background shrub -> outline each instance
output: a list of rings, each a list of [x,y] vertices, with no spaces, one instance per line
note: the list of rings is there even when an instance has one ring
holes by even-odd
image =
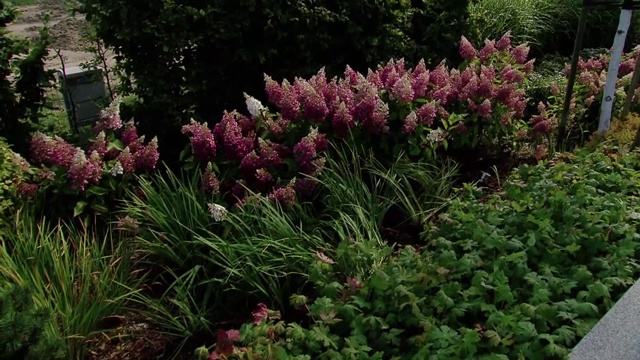
[[[626,119],[612,119],[610,130],[602,136],[593,135],[586,145],[586,147],[593,149],[600,144],[603,143],[618,147],[621,149],[629,150],[635,139],[639,127],[640,129],[640,115],[636,113],[630,113]]]
[[[51,86],[52,72],[44,70],[44,62],[48,52],[47,46],[50,42],[46,26],[41,29],[39,38],[32,44],[26,39],[20,39],[9,35],[6,29],[7,24],[13,21],[17,15],[17,11],[4,0],[0,0],[0,115],[0,136],[4,137],[8,142],[16,146],[15,150],[23,154],[27,153],[28,138],[32,123],[37,122],[45,100],[45,89]]]
[[[253,0],[232,1],[228,0],[207,4],[183,0],[170,2],[162,1],[133,2],[126,0],[82,0],[80,10],[95,27],[98,36],[121,56],[124,70],[131,80],[125,87],[137,94],[143,106],[135,118],[140,122],[143,133],[170,137],[162,140],[170,151],[171,132],[176,130],[170,126],[188,122],[190,115],[213,124],[217,123],[222,110],[238,108],[242,102],[242,93],[259,94],[264,72],[277,79],[310,76],[324,66],[329,77],[335,75],[348,64],[360,72],[392,57],[405,57],[410,61],[423,57],[434,62],[448,56],[456,57],[455,43],[464,30],[467,0],[444,0],[390,1],[386,0],[328,1],[292,1],[275,0],[260,2]]]
[[[53,319],[50,310],[46,307],[36,305],[33,300],[32,293],[28,288],[11,284],[3,284],[0,288],[0,359],[4,360],[17,359],[40,359],[44,358],[55,359],[64,359],[64,353],[61,339],[50,339],[45,336],[45,329]]]
[[[19,206],[18,200],[19,190],[26,190],[19,184],[29,177],[30,169],[30,165],[20,156],[11,149],[4,139],[0,138],[0,236],[3,229],[10,225],[13,213]]]

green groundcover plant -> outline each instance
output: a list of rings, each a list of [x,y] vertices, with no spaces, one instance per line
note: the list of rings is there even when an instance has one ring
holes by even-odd
[[[236,330],[219,330],[215,347],[198,349],[196,355],[211,359],[441,359],[464,358],[499,359],[563,359],[640,274],[638,263],[640,212],[638,202],[640,170],[640,153],[623,154],[611,149],[594,153],[583,151],[561,155],[549,163],[523,167],[514,173],[502,192],[488,197],[475,187],[466,186],[450,206],[423,234],[425,245],[421,251],[406,247],[367,275],[356,275],[341,264],[356,247],[340,245],[336,253],[319,253],[310,277],[318,292],[314,299],[294,294],[291,300],[310,316],[309,324],[288,322],[261,303],[253,313],[254,321]]]

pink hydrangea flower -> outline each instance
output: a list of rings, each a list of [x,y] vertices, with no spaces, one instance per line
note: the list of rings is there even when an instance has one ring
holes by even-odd
[[[300,114],[300,109],[301,105],[298,99],[299,98],[297,90],[295,86],[290,85],[288,81],[284,80],[282,85],[283,93],[282,97],[278,104],[277,104],[281,111],[282,116],[287,119],[292,120],[296,119]]]
[[[295,178],[291,183],[284,187],[280,187],[275,189],[268,195],[268,199],[273,202],[277,203],[283,206],[291,206],[295,204],[295,189],[294,191]]]
[[[103,165],[102,160],[97,152],[92,152],[88,160],[85,153],[82,149],[77,148],[72,163],[68,168],[67,173],[71,181],[71,187],[80,191],[84,191],[87,185],[91,183],[97,184],[102,175],[102,167]]]
[[[235,160],[239,160],[243,158],[252,150],[254,143],[254,136],[243,136],[241,128],[236,120],[237,112],[225,112],[221,122],[215,125],[213,132],[218,141],[223,144],[225,152],[228,158]]]
[[[526,43],[524,44],[518,45],[518,46],[513,49],[512,49],[511,53],[514,58],[518,64],[524,64],[527,60],[530,49],[530,48]]]
[[[344,78],[348,81],[351,86],[353,86],[357,85],[360,81],[360,79],[361,75],[359,74],[349,66],[347,65],[344,72]]]
[[[326,102],[323,96],[319,93],[316,90],[310,83],[301,79],[296,79],[295,85],[297,89],[296,92],[300,94],[301,101],[304,109],[304,115],[307,119],[319,122],[324,121],[329,112]]]
[[[182,134],[189,134],[191,137],[191,145],[196,159],[202,162],[209,162],[215,160],[216,149],[216,145],[213,133],[208,127],[206,123],[201,124],[192,119],[189,125],[184,125],[182,128]]]
[[[439,88],[444,86],[449,83],[449,72],[443,61],[430,73],[429,82]]]
[[[345,102],[340,102],[333,116],[332,122],[332,126],[338,135],[339,136],[343,136],[347,134],[351,129],[355,127],[355,123],[352,115],[350,114]]]
[[[489,99],[485,99],[480,105],[478,105],[476,110],[480,116],[487,119],[491,117],[492,113],[492,105]]]
[[[255,173],[256,170],[264,166],[262,160],[255,150],[253,150],[243,158],[240,163],[239,167],[242,172],[248,176]]]
[[[253,310],[252,314],[254,321],[254,325],[258,327],[263,320],[268,320],[269,311],[266,305],[262,303],[258,303],[258,307],[254,312]]]
[[[204,189],[205,193],[209,194],[214,195],[218,194],[220,188],[219,181],[217,177],[213,171],[213,167],[211,162],[209,162],[202,175],[201,181]]]
[[[413,111],[409,113],[404,120],[402,131],[405,134],[409,134],[414,132],[418,125],[418,118],[416,112]]]
[[[133,122],[134,121],[129,121],[124,125],[124,129],[120,136],[120,138],[126,147],[127,146],[134,144],[139,138],[136,127],[135,126]]]
[[[387,103],[378,98],[375,103],[375,108],[374,106],[373,112],[369,118],[362,120],[362,125],[372,133],[376,134],[381,133],[386,133],[389,129],[387,124],[389,116],[389,107]]]
[[[107,148],[106,135],[104,131],[100,131],[100,132],[96,137],[89,149],[90,154],[91,152],[95,151],[102,157],[104,157],[107,153]]]
[[[499,51],[496,47],[496,41],[494,40],[489,40],[487,39],[484,46],[479,52],[478,56],[481,61],[484,62],[490,58],[490,56],[498,52]]]
[[[129,147],[125,147],[125,149],[119,154],[117,158],[117,162],[121,164],[122,170],[125,174],[134,174],[136,167],[136,161],[133,154],[131,152]]]
[[[265,88],[269,101],[274,104],[279,104],[283,96],[283,90],[281,86],[275,81],[270,77],[264,73]]]
[[[36,195],[39,188],[39,185],[35,184],[32,184],[24,182],[19,182],[17,185],[17,193],[20,198],[25,199],[31,199]]]
[[[30,153],[33,159],[36,164],[43,164],[47,163],[53,165],[69,167],[73,161],[76,153],[76,148],[64,140],[57,136],[52,138],[40,132],[36,132],[32,137],[30,147]]]
[[[508,64],[502,69],[501,74],[501,76],[504,81],[510,83],[516,83],[520,82],[524,79],[524,75],[510,65]]]
[[[511,32],[509,31],[506,33],[497,41],[496,46],[498,50],[510,49],[511,45]]]
[[[136,167],[145,171],[153,171],[156,167],[156,165],[159,159],[158,146],[158,142],[157,137],[154,137],[147,145],[143,146],[134,154]]]
[[[315,169],[314,161],[317,157],[318,153],[316,143],[317,132],[312,132],[303,138],[294,146],[293,151],[294,157],[299,167],[301,173],[307,174],[311,174],[315,172],[316,168]]]
[[[415,96],[412,85],[412,81],[409,75],[405,74],[402,78],[398,79],[392,87],[391,92],[392,97],[397,100],[404,103],[408,103],[414,100],[414,94]]]
[[[437,105],[435,101],[431,101],[422,105],[417,112],[417,117],[420,124],[427,126],[431,126],[434,122],[437,115]]]
[[[471,60],[475,59],[477,55],[477,51],[475,48],[469,41],[466,37],[462,36],[461,41],[459,47],[459,52],[463,59],[467,60]]]

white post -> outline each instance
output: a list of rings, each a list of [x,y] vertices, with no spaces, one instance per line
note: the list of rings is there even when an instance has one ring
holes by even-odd
[[[614,40],[607,76],[602,102],[598,129],[597,134],[602,135],[609,129],[610,125],[615,94],[615,90],[618,74],[618,70],[621,60],[623,49],[630,23],[632,13],[632,9],[622,9],[620,15],[618,27]]]

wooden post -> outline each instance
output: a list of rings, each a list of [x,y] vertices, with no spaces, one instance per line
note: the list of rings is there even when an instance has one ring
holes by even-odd
[[[561,148],[566,135],[567,125],[571,99],[576,77],[580,51],[582,46],[586,24],[586,18],[588,11],[588,0],[584,0],[579,22],[576,40],[575,40],[570,72],[562,110],[557,141],[557,147]]]
[[[633,101],[634,95],[640,79],[640,59],[638,59],[635,66],[630,85],[627,91],[626,97],[621,116],[622,120],[625,120],[629,113],[631,105]]]
[[[601,107],[599,125],[596,134],[602,135],[609,130],[610,125],[618,75],[618,71],[620,64],[623,50],[631,19],[632,9],[629,5],[629,1],[625,1],[622,7],[619,20],[618,29],[615,36],[610,59]]]

